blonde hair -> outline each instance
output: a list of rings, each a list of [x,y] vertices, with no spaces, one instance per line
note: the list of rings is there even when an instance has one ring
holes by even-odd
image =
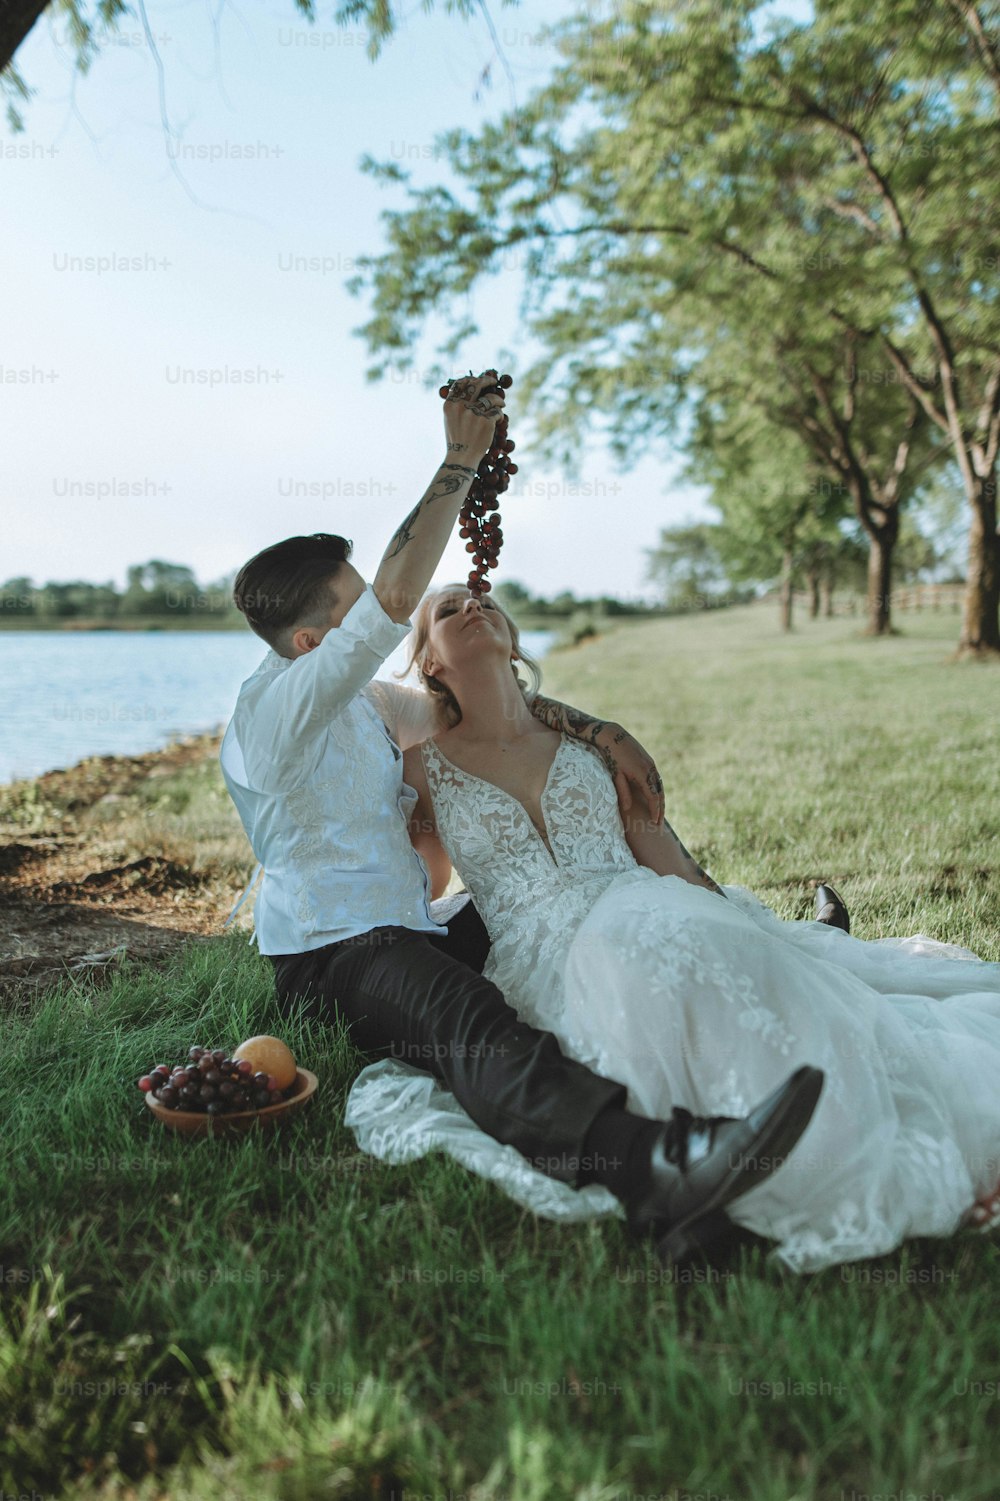
[[[415,667],[420,684],[433,700],[439,721],[450,729],[462,719],[460,707],[454,695],[447,686],[433,676],[424,673],[422,663],[428,645],[434,605],[442,595],[467,591],[466,584],[455,584],[440,587],[425,595],[413,616],[414,623],[406,668],[393,676],[403,678]],[[507,623],[512,638],[512,649],[526,670],[528,682],[518,673],[518,662],[511,661],[512,673],[529,706],[539,691],[541,684],[541,672],[537,661],[521,648],[518,627],[506,609],[495,599],[490,601]]]

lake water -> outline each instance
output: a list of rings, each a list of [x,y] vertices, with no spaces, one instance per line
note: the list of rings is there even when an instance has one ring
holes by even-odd
[[[0,783],[72,765],[93,754],[137,754],[160,747],[178,736],[223,730],[230,717],[241,683],[257,668],[268,648],[252,632],[146,632],[0,631],[0,680],[4,688],[0,725]],[[521,632],[524,649],[538,658],[552,640],[552,632]],[[382,665],[377,677],[388,677],[405,666],[406,641]]]

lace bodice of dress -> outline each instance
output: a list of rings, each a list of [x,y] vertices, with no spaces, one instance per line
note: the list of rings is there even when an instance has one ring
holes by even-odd
[[[540,799],[548,846],[521,802],[495,784],[462,769],[450,761],[431,739],[419,747],[433,800],[440,839],[465,884],[496,945],[519,935],[522,943],[539,924],[561,934],[563,942],[613,878],[629,870],[649,878],[654,873],[637,864],[624,836],[615,787],[598,750],[563,732]]]

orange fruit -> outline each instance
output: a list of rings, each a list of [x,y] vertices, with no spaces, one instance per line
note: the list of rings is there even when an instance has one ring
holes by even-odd
[[[271,1035],[259,1035],[242,1042],[231,1056],[237,1061],[247,1060],[253,1065],[255,1072],[264,1072],[274,1077],[276,1089],[282,1090],[294,1083],[297,1075],[296,1062],[291,1051],[283,1041]]]

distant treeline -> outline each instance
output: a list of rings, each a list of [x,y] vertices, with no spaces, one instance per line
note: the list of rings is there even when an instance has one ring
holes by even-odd
[[[238,620],[242,619],[232,602],[232,577],[201,587],[190,567],[155,560],[128,568],[125,590],[118,590],[112,582],[98,584],[79,580],[63,582],[52,581],[39,585],[25,577],[13,578],[0,585],[0,624],[31,619],[43,624],[81,620],[100,622],[133,622],[154,616],[158,619],[231,616]]]
[[[199,584],[191,567],[158,560],[129,567],[124,591],[109,582],[100,584],[79,580],[38,584],[28,577],[12,578],[0,585],[0,628],[6,625],[70,626],[74,623],[141,628],[143,624],[220,627],[243,624],[243,617],[232,602],[233,574],[206,585]],[[663,614],[663,607],[640,600],[623,600],[613,596],[579,597],[566,590],[550,598],[534,595],[517,581],[505,581],[496,585],[496,595],[518,620],[542,627],[551,618],[555,626],[584,610],[602,617]]]
[[[641,599],[625,600],[615,596],[579,597],[568,591],[563,591],[550,598],[531,594],[523,585],[515,581],[503,581],[496,584],[494,594],[518,621],[529,619],[535,622],[543,622],[548,618],[562,622],[582,610],[601,617],[642,616],[657,616],[675,612],[661,602],[651,603]],[[736,603],[751,596],[752,591],[732,591],[730,598],[719,599],[718,604]]]

